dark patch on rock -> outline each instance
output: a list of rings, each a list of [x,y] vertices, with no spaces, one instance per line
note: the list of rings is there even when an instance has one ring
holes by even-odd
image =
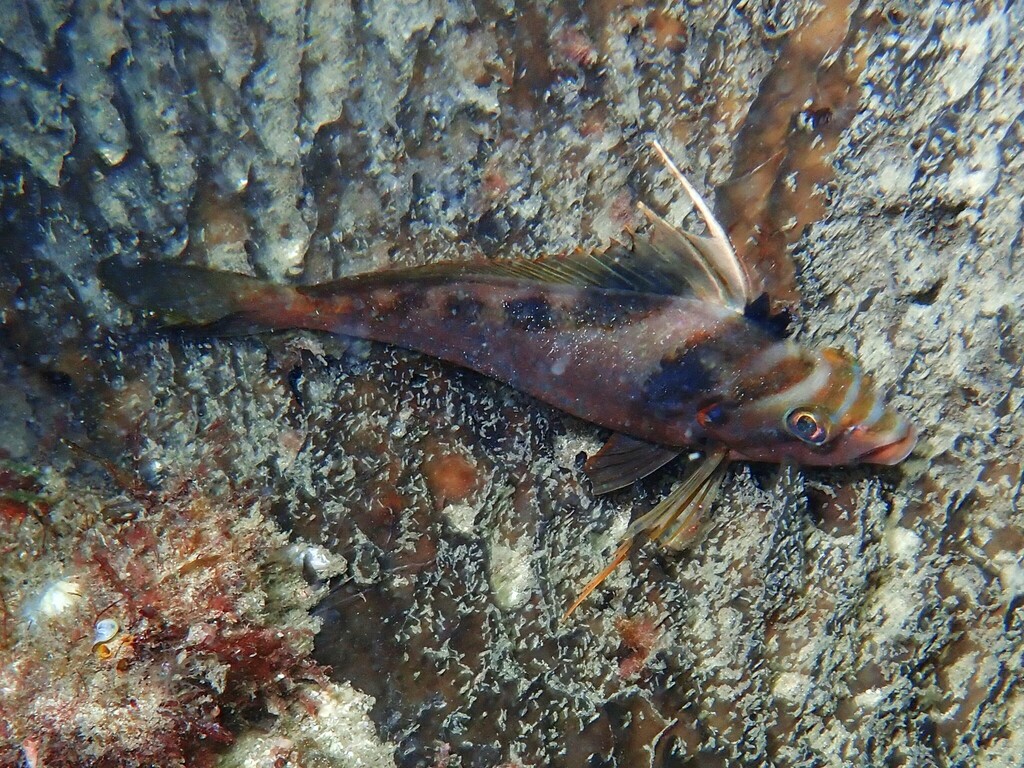
[[[486,249],[493,249],[507,239],[511,228],[507,220],[499,211],[489,210],[480,217],[473,228],[473,234],[476,240]]]
[[[932,306],[938,298],[946,280],[940,277],[925,289],[911,293],[910,298],[913,303],[924,306]]]

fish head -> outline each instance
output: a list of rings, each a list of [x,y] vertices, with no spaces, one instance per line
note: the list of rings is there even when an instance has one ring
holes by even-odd
[[[809,351],[782,341],[753,359],[751,369],[737,376],[727,396],[706,405],[696,416],[699,424],[710,439],[728,446],[734,456],[753,461],[786,462],[815,466],[857,465],[862,463],[892,465],[903,461],[917,444],[917,428],[887,403],[857,360],[839,349]]]

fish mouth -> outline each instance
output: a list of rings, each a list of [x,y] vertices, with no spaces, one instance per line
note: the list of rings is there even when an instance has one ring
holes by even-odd
[[[859,461],[866,463],[886,465],[895,465],[905,460],[917,444],[918,437],[917,430],[909,424],[906,433],[898,439],[867,451],[859,457]]]

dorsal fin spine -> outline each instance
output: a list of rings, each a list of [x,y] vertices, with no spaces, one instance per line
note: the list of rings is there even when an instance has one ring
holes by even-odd
[[[651,144],[661,160],[687,193],[704,222],[711,237],[707,239],[709,248],[719,256],[712,261],[727,290],[727,295],[736,303],[742,306],[753,297],[747,272],[740,261],[724,229],[717,220],[710,208],[696,189],[687,179],[658,140],[652,139]],[[699,250],[703,250],[693,241],[697,237],[684,232],[683,235]]]

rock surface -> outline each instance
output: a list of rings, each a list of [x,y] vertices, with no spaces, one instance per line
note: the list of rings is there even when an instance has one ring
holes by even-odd
[[[68,437],[146,476],[195,474],[212,487],[223,477],[265,489],[281,526],[342,556],[349,565],[321,607],[316,659],[332,666],[338,689],[372,696],[373,739],[393,746],[396,766],[1017,765],[1024,752],[1022,506],[1022,262],[1024,11],[1019,4],[926,2],[617,4],[374,0],[369,2],[0,1],[0,269],[3,431],[8,459],[49,462],[58,437]],[[146,331],[97,284],[96,263],[111,254],[187,260],[283,280],[315,281],[385,266],[478,256],[520,257],[604,245],[640,223],[631,203],[640,196],[682,223],[689,212],[685,197],[645,149],[650,135],[660,136],[700,189],[722,189],[719,202],[735,234],[747,227],[763,258],[795,260],[802,339],[852,350],[926,435],[914,458],[891,472],[862,468],[792,474],[738,465],[730,475],[707,537],[678,558],[643,549],[567,622],[558,618],[626,529],[684,470],[678,465],[631,490],[594,500],[579,466],[604,435],[498,384],[405,351],[309,335],[203,340]],[[331,756],[346,755],[381,755],[380,745],[332,745]]]

